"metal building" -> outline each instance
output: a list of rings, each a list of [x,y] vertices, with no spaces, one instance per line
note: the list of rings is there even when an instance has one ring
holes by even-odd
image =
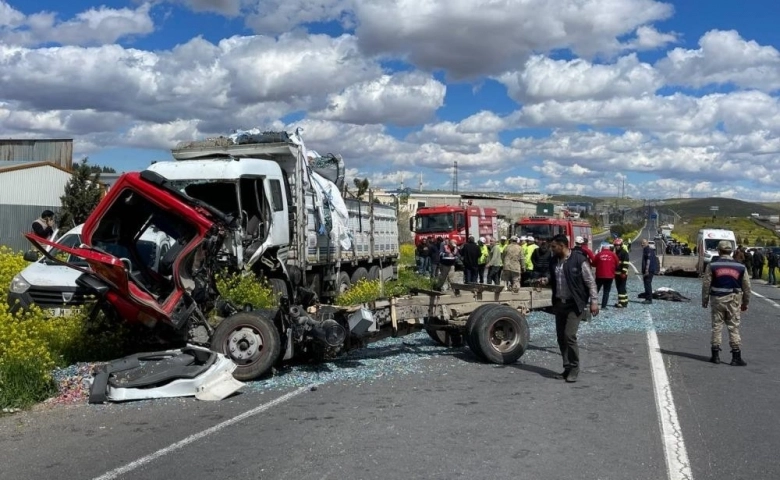
[[[13,161],[24,161],[47,162],[68,170],[72,170],[73,156],[73,139],[0,139],[0,166],[5,165],[4,162]]]
[[[46,162],[29,162],[8,161],[0,163],[0,244],[11,248],[15,251],[29,250],[30,245],[22,233],[30,232],[32,222],[39,217],[41,212],[47,208],[57,213],[61,207],[60,197],[64,195],[65,186],[71,178],[71,172],[55,164]]]

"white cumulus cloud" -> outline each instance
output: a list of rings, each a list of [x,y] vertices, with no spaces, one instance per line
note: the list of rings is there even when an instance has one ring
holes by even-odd
[[[668,84],[696,87],[730,84],[740,87],[772,91],[780,90],[780,53],[774,46],[763,46],[754,41],[744,40],[737,31],[712,30],[703,35],[699,41],[699,48],[695,50],[676,48],[669,52],[666,57],[657,63],[657,67],[664,75]]]

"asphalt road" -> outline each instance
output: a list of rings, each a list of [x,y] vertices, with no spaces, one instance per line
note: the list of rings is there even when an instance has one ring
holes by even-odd
[[[500,366],[481,363],[466,349],[435,348],[424,334],[391,340],[364,355],[314,369],[291,370],[270,381],[249,385],[242,394],[214,403],[185,399],[156,400],[115,405],[55,407],[0,418],[0,479],[196,479],[200,478],[297,479],[477,478],[582,479],[780,479],[780,465],[774,453],[780,442],[780,415],[775,405],[780,394],[780,382],[772,373],[777,348],[780,289],[756,284],[757,294],[743,320],[744,354],[748,367],[709,364],[709,312],[701,308],[698,278],[657,277],[653,287],[668,286],[689,297],[691,302],[656,302],[648,307],[637,302],[642,280],[635,275],[629,279],[630,306],[627,310],[607,309],[580,330],[583,372],[575,385],[551,378],[562,367],[553,334],[552,316],[541,313],[531,313],[531,347],[516,365]],[[639,247],[631,251],[632,262],[639,268]]]

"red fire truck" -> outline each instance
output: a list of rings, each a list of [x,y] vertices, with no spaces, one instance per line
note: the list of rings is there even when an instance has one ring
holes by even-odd
[[[486,208],[470,206],[444,206],[419,207],[415,216],[410,219],[410,228],[415,234],[415,245],[419,245],[424,238],[431,237],[441,237],[445,239],[453,239],[460,245],[466,242],[468,236],[474,236],[475,240],[484,237],[488,241],[492,238],[497,238],[498,231],[497,222],[497,210],[493,208]]]
[[[536,241],[543,240],[549,241],[554,236],[561,233],[567,236],[569,240],[569,247],[573,249],[576,236],[581,236],[587,240],[590,247],[594,248],[592,244],[593,240],[591,225],[586,221],[547,217],[545,216],[533,216],[531,217],[523,218],[516,222],[514,226],[514,235],[521,236],[532,236]]]

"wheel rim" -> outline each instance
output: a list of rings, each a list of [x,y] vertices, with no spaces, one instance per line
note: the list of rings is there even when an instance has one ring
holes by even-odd
[[[520,333],[513,322],[507,319],[498,319],[490,325],[489,336],[490,343],[493,349],[501,353],[506,353],[515,349],[520,342]]]
[[[240,365],[248,365],[254,363],[260,358],[263,347],[263,338],[261,333],[257,330],[247,325],[238,327],[229,334],[223,346],[223,351],[236,363]]]

